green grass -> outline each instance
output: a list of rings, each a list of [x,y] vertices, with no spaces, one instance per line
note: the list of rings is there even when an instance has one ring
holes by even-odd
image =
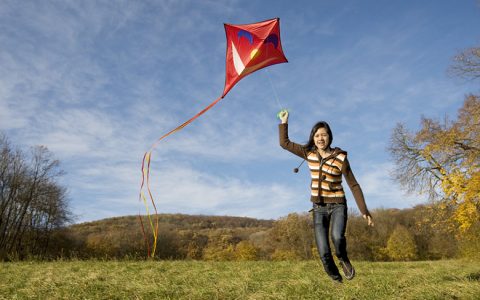
[[[449,261],[384,263],[354,262],[358,275],[351,281],[346,281],[342,284],[335,283],[326,276],[320,263],[316,261],[286,262],[226,262],[170,261],[147,262],[133,261],[89,261],[24,262],[0,263],[0,299],[480,299],[480,262],[472,262],[457,260]]]

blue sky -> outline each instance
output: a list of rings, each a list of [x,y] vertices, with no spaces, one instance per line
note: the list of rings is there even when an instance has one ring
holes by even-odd
[[[78,222],[146,212],[138,199],[143,154],[157,138],[193,116],[221,94],[225,78],[225,36],[223,23],[244,24],[279,17],[283,50],[290,62],[258,71],[240,81],[218,105],[183,130],[169,137],[153,152],[151,181],[159,212],[275,218],[309,210],[309,175],[305,165],[297,175],[291,171],[302,161],[279,147],[276,114],[279,110],[275,95],[282,106],[290,110],[290,138],[299,143],[306,142],[311,126],[319,120],[330,122],[334,136],[333,145],[347,150],[353,170],[364,192],[369,208],[406,208],[425,201],[422,195],[406,195],[388,173],[394,168],[386,149],[393,128],[399,121],[416,130],[421,116],[440,118],[448,115],[454,118],[467,93],[479,93],[478,86],[449,77],[446,70],[460,50],[480,44],[480,3],[475,1],[188,1],[1,1],[0,9],[0,130],[16,145],[26,150],[32,145],[46,145],[61,162],[66,174],[60,180],[68,189],[71,208]],[[356,208],[353,198],[348,194],[349,207]]]

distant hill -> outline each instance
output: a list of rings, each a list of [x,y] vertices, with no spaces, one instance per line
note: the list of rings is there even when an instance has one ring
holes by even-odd
[[[274,220],[266,220],[244,217],[175,214],[159,214],[158,235],[154,236],[148,216],[142,216],[145,234],[142,231],[138,216],[123,216],[72,225],[54,232],[45,251],[45,256],[51,258],[113,258],[144,259],[153,249],[156,238],[155,259],[237,260],[313,259],[316,253],[311,214],[300,214],[292,213],[287,216]],[[414,254],[416,259],[438,259],[455,257],[460,251],[452,233],[432,227],[425,216],[429,217],[427,208],[418,206],[411,209],[378,209],[371,211],[377,226],[369,227],[361,216],[350,214],[346,232],[348,237],[348,249],[350,258],[358,260],[391,260],[387,245],[395,231],[403,230],[405,239],[413,240],[415,244]]]
[[[263,239],[267,233],[274,225],[274,220],[262,220],[244,217],[195,215],[177,214],[159,214],[159,223],[156,253],[158,258],[177,259],[191,258],[198,259],[203,257],[204,249],[210,246],[219,247],[219,251],[230,245],[235,245],[242,241],[246,241],[254,237]],[[61,255],[83,258],[90,257],[140,257],[145,256],[147,250],[145,239],[139,220],[139,216],[123,216],[70,225],[59,232],[57,240],[53,244],[52,253],[62,253]],[[151,246],[154,239],[150,223],[147,216],[142,216],[144,229]],[[151,216],[152,222],[155,227],[155,217]]]
[[[220,229],[257,228],[272,228],[274,220],[268,220],[245,217],[223,216],[195,215],[179,214],[158,214],[160,227],[174,228],[178,230],[193,229]],[[68,227],[71,231],[93,231],[113,229],[117,230],[124,228],[139,227],[139,216],[121,216],[119,217],[108,218],[95,221],[74,224]],[[146,215],[142,216],[145,225],[148,221]],[[155,220],[155,216],[151,216],[152,220]]]

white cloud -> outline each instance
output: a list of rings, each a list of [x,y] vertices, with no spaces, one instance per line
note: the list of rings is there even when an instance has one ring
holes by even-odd
[[[252,216],[262,218],[271,218],[284,215],[287,208],[291,207],[291,200],[296,198],[293,191],[274,182],[267,184],[257,184],[253,182],[236,178],[202,172],[186,167],[167,168],[154,182],[152,186],[156,187],[154,191],[164,208],[168,211],[174,210],[187,211],[194,213],[203,212],[217,214],[227,214],[239,216]]]
[[[185,165],[178,164],[164,167],[160,170],[152,170],[150,185],[158,211],[165,213],[181,213],[245,216],[261,218],[277,218],[291,212],[298,198],[298,193],[290,186],[283,186],[280,182],[262,183],[200,171]],[[75,210],[81,221],[93,218],[103,218],[108,216],[110,209],[122,214],[146,213],[144,205],[138,201],[138,193],[140,189],[140,172],[137,173],[138,166],[134,164],[108,165],[100,164],[84,168],[75,175],[76,187],[72,194],[94,195],[93,199],[86,197],[75,203]],[[151,214],[154,209],[147,198]],[[148,198],[146,185],[143,191]]]
[[[390,174],[394,167],[391,163],[372,163],[365,168],[361,168],[360,172],[355,173],[358,181],[361,186],[365,196],[367,204],[369,208],[393,208],[408,208],[418,204],[424,203],[428,200],[424,196],[418,195],[410,195],[401,190],[400,186],[393,181]]]

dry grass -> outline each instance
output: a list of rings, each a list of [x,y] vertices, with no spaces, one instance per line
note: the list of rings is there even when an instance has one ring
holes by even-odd
[[[325,275],[318,261],[294,262],[226,262],[170,261],[145,262],[133,261],[68,261],[46,262],[20,262],[0,264],[0,299],[7,299],[480,299],[480,262],[452,261],[390,263],[355,262],[357,277],[342,284],[335,283]]]

